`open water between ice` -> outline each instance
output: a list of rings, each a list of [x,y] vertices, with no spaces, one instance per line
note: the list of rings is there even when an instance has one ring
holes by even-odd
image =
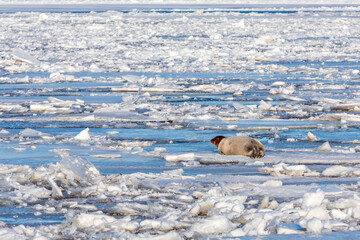
[[[34,237],[123,238],[165,238],[170,239],[211,237],[215,238],[263,235],[276,238],[288,233],[299,239],[314,234],[324,237],[346,238],[358,236],[360,212],[359,194],[360,158],[360,63],[357,57],[360,51],[359,6],[288,6],[284,9],[267,5],[259,6],[197,6],[193,8],[181,5],[165,10],[159,6],[127,6],[125,11],[109,5],[110,9],[93,10],[94,6],[86,6],[89,11],[47,10],[46,6],[37,9],[2,7],[0,31],[4,40],[0,71],[0,236]],[[230,136],[243,135],[254,137],[264,144],[267,152],[264,158],[255,160],[239,156],[221,156],[209,140],[218,135]],[[334,27],[340,32],[331,32]]]

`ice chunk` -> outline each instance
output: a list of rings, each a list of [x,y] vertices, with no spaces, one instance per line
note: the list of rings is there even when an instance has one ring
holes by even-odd
[[[165,160],[170,162],[187,161],[192,161],[196,160],[195,154],[193,153],[184,153],[186,154],[172,155],[165,155],[163,156]]]
[[[19,131],[19,136],[22,137],[29,138],[46,137],[50,137],[50,135],[39,131],[28,128],[25,128],[27,129],[21,131],[20,133]]]
[[[316,141],[317,139],[315,135],[310,132],[308,132],[307,135],[307,139],[310,141]]]
[[[338,219],[343,220],[349,217],[347,214],[342,211],[338,209],[332,209],[330,212],[331,217],[335,219]]]
[[[24,51],[20,49],[14,49],[13,52],[14,57],[19,60],[30,64],[40,64],[40,61],[35,58]]]
[[[106,133],[110,135],[115,135],[119,133],[119,131],[107,131]]]
[[[277,233],[280,234],[298,234],[303,233],[303,228],[299,225],[295,223],[281,223],[281,224],[277,230]]]
[[[268,208],[269,204],[269,197],[267,196],[265,197],[264,197],[259,206],[259,209],[264,209]]]
[[[247,200],[247,196],[227,196],[229,197],[224,197],[222,198],[214,204],[213,208],[209,209],[208,215],[217,215],[221,214],[228,217],[232,219],[237,216],[240,216],[244,209],[243,203]]]
[[[50,105],[40,104],[31,104],[30,107],[30,111],[35,112],[43,112],[48,110],[52,110],[52,107]]]
[[[297,102],[303,102],[307,100],[304,99],[299,97],[286,95],[284,95],[280,96],[290,101]],[[305,108],[306,110],[306,107]]]
[[[215,203],[215,201],[213,200],[208,200],[206,201],[202,201],[198,202],[192,206],[190,210],[188,211],[190,212],[192,216],[205,215],[208,213],[209,209],[213,207]]]
[[[232,223],[229,219],[224,216],[218,215],[216,215],[209,218],[205,219],[204,219],[192,225],[191,230],[192,231],[197,232],[201,234],[206,234],[208,235],[213,234],[217,234],[226,233],[231,231],[235,228],[235,224]]]
[[[246,222],[246,223],[243,228],[243,232],[244,231],[246,235],[267,235],[268,233],[265,229],[268,220],[263,218],[255,218],[250,221]]]
[[[329,143],[330,142],[324,142],[321,146],[316,149],[317,151],[326,152],[330,152],[332,149]]]
[[[138,83],[144,80],[145,80],[145,76],[140,76],[130,75],[127,75],[123,76],[123,79],[131,83]]]
[[[349,212],[351,212],[351,216],[356,219],[359,219],[360,217],[360,208],[358,207],[353,208],[349,209]]]
[[[155,219],[146,219],[140,223],[140,227],[145,230],[145,229],[147,230],[152,229],[150,230],[168,231],[173,230],[176,224],[174,221],[169,221],[167,218],[166,220],[160,219],[161,220]]]
[[[188,88],[190,90],[188,91],[192,91],[209,92],[219,92],[221,90],[220,86],[216,85],[209,84],[207,85],[202,85],[192,86]]]
[[[294,93],[295,91],[295,87],[293,86],[288,86],[290,87],[286,87],[272,88],[270,89],[269,92],[271,95],[280,95],[278,94],[290,95]]]
[[[288,166],[284,166],[284,171],[287,176],[303,176],[305,172],[310,172],[310,171],[307,166],[303,165],[292,165]]]
[[[119,230],[123,230],[127,231],[132,232],[136,231],[139,227],[139,223],[137,222],[131,221],[131,217],[129,216],[128,216],[121,219],[117,219],[115,222],[111,222],[111,225],[115,227]]]
[[[250,108],[249,107],[238,102],[232,102],[232,104],[236,110],[241,111],[246,111],[244,112],[250,111]]]
[[[321,220],[317,218],[313,217],[315,218],[313,218],[306,222],[306,228],[308,232],[316,234],[320,234],[322,231],[324,226]]]
[[[311,218],[315,217],[321,220],[329,220],[330,217],[326,209],[322,207],[316,207],[311,209],[310,209],[306,216],[304,217],[307,219],[313,219]]]
[[[353,196],[355,197],[351,199],[347,198],[348,199],[344,198],[339,199],[334,202],[328,203],[327,206],[328,209],[343,209],[356,207],[360,207],[360,198],[356,195]]]
[[[91,157],[96,158],[112,159],[122,158],[121,157],[121,155],[119,154],[97,154],[95,155],[91,155]]]
[[[271,187],[281,187],[283,183],[281,182],[283,181],[277,180],[269,180],[267,181],[262,184],[262,186]]]
[[[285,82],[281,81],[275,81],[277,82],[273,82],[270,86],[277,87],[283,87],[287,84]]]
[[[116,218],[102,214],[92,214],[82,213],[82,214],[75,216],[72,220],[72,225],[78,227],[78,228],[93,227],[99,227],[99,226],[108,224],[112,223],[116,221]]]
[[[290,176],[311,176],[315,177],[320,175],[319,173],[315,171],[311,171],[307,166],[303,165],[289,165],[282,163],[278,164],[272,166],[274,167],[267,167],[259,168],[259,171],[263,173],[269,173],[273,176],[285,176],[283,175]]]
[[[1,129],[0,132],[0,136],[3,136],[10,135],[10,132],[4,129]]]
[[[261,100],[259,105],[258,108],[259,110],[266,111],[271,109],[272,108],[272,104],[268,102],[266,102],[262,100]]]
[[[322,176],[327,177],[338,177],[347,176],[350,171],[351,170],[347,167],[343,166],[332,166],[327,168],[322,172]]]
[[[305,193],[303,199],[302,204],[302,208],[308,208],[320,206],[323,201],[325,196],[323,192],[319,190],[317,192],[313,193]]]
[[[149,234],[148,236],[147,234],[143,237],[136,237],[136,239],[143,240],[141,239],[148,240],[179,240],[184,239],[175,231],[171,231],[164,234],[156,235],[154,236]]]
[[[76,140],[85,141],[90,139],[89,130],[89,128],[87,128],[83,130],[73,138]]]
[[[52,178],[48,175],[46,178],[52,189],[52,196],[55,198],[62,198],[63,196],[61,189],[60,189]]]
[[[59,164],[62,168],[61,171],[65,173],[69,179],[70,178],[76,180],[81,184],[86,185],[91,185],[97,183],[101,180],[101,176],[99,172],[93,164],[86,160],[81,158],[78,156],[73,156],[69,155],[69,153],[64,150],[55,150],[54,152],[58,153],[62,159]]]

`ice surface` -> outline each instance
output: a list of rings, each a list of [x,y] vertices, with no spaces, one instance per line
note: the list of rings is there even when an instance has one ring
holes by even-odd
[[[99,172],[93,164],[79,157],[70,155],[64,150],[59,150],[57,151],[56,151],[60,156],[62,160],[60,161],[59,165],[60,165],[62,169],[61,169],[68,179],[72,179],[79,182],[80,184],[91,185],[89,184],[94,184],[100,181],[101,177]]]
[[[302,208],[308,208],[320,206],[324,199],[324,194],[322,191],[318,191],[314,193],[306,193],[304,196],[302,203]]]
[[[19,137],[30,138],[31,138],[44,137],[42,138],[50,137],[50,135],[39,131],[27,128],[28,129],[25,129],[19,132]]]
[[[87,128],[83,130],[73,138],[76,140],[85,141],[90,139],[89,130],[89,128]]]
[[[202,234],[211,235],[225,233],[230,231],[234,229],[235,225],[227,218],[223,216],[216,216],[216,215],[201,221],[200,221],[191,227],[191,231],[193,231]]]
[[[91,0],[81,1],[88,4],[73,5],[74,1],[61,1],[59,5],[37,5],[27,0],[3,1],[0,10],[2,53],[0,60],[0,163],[0,238],[23,239],[73,238],[116,239],[178,239],[256,237],[282,239],[308,238],[315,234],[325,238],[349,239],[358,237],[360,212],[359,195],[359,109],[359,3],[346,0],[329,2],[293,1],[238,1],[226,2],[197,0],[172,2],[159,0],[153,5],[142,5],[143,1],[130,2],[110,1],[95,2]],[[243,135],[254,137],[263,143],[267,151],[265,157],[255,160],[241,156],[222,156],[208,140],[218,135],[230,136]],[[13,3],[31,3],[26,5],[17,5]]]
[[[326,142],[324,143],[315,150],[319,151],[328,152],[332,150],[331,146],[330,146],[329,142]]]
[[[30,55],[24,51],[20,49],[14,49],[13,52],[14,57],[18,60],[23,61],[27,63],[34,64],[40,64],[40,61],[39,61],[35,58]]]
[[[63,197],[62,191],[61,190],[57,185],[53,179],[49,176],[46,177],[46,178],[50,185],[52,189],[52,196],[55,198],[59,198]]]

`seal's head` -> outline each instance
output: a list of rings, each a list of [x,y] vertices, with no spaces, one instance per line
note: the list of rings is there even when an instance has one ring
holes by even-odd
[[[218,146],[221,141],[221,140],[225,138],[224,136],[216,136],[216,137],[210,140],[210,143],[215,145],[217,148]]]

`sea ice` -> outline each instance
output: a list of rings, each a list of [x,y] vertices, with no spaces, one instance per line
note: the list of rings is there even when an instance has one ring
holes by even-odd
[[[280,163],[280,164],[273,165],[272,167],[267,167],[259,168],[260,172],[269,174],[272,176],[311,176],[313,177],[320,176],[320,173],[311,170],[305,165],[288,165],[284,163]]]
[[[347,176],[347,175],[352,173],[354,169],[350,167],[340,166],[333,166],[326,168],[321,174],[322,176],[329,177],[338,177]]]
[[[192,225],[191,230],[192,231],[202,234],[211,235],[225,233],[229,232],[235,228],[236,226],[227,218],[223,216],[219,215],[214,215],[209,218],[205,219],[202,220]]]
[[[307,134],[307,139],[310,141],[316,141],[317,139],[315,135],[313,133],[309,132]]]
[[[49,176],[46,177],[46,178],[50,185],[52,189],[52,196],[55,198],[62,198],[63,196],[61,189],[59,188],[53,179]]]
[[[77,181],[81,184],[88,185],[94,184],[99,182],[102,177],[101,176],[99,172],[93,164],[88,161],[77,156],[71,156],[70,154],[63,150],[61,150],[55,151],[60,155],[61,159],[59,166],[62,166],[61,170],[69,179],[73,179]]]
[[[344,220],[348,218],[349,216],[347,214],[342,211],[338,209],[332,209],[330,212],[330,214],[333,219],[337,219]]]
[[[304,232],[303,230],[304,230],[301,226],[295,223],[282,223],[277,230],[277,234],[300,234]]]
[[[321,146],[316,149],[317,151],[326,152],[332,151],[332,149],[329,143],[330,142],[324,142]]]
[[[0,166],[0,205],[4,212],[0,226],[0,238],[19,239],[77,238],[120,239],[165,239],[220,238],[276,234],[297,234],[337,232],[359,231],[360,206],[358,194],[359,158],[357,137],[359,121],[358,65],[359,7],[355,1],[339,0],[331,5],[322,0],[316,7],[311,1],[277,1],[281,8],[260,0],[234,8],[229,5],[209,5],[223,2],[198,0],[201,5],[190,5],[184,0],[172,6],[148,5],[61,5],[53,12],[45,5],[9,6],[10,1],[4,0],[3,8],[20,7],[19,11],[0,14],[0,35],[4,45],[0,65],[1,100],[0,109],[0,149],[4,152]],[[256,161],[245,157],[219,155],[208,141],[213,134],[254,135],[267,145],[267,156]],[[76,156],[60,151],[61,162],[42,164],[48,160],[48,150],[58,146],[70,149]],[[318,137],[324,136],[328,142],[316,149]],[[64,133],[54,135],[59,125]],[[310,235],[297,235],[290,238],[306,238]],[[21,4],[29,0],[16,0]],[[90,137],[89,128],[94,129]]]
[[[18,136],[20,137],[29,138],[44,138],[48,139],[52,137],[50,134],[48,134],[35,130],[27,128],[28,129],[25,129],[19,132]]]
[[[323,201],[325,196],[323,192],[322,191],[318,191],[314,193],[306,193],[303,198],[301,207],[306,209],[307,208],[316,207],[320,206]]]
[[[86,141],[90,139],[89,130],[89,128],[85,128],[87,129],[82,130],[79,134],[74,137],[75,140]]]
[[[305,217],[305,219],[313,219],[311,218],[315,217],[321,220],[329,220],[330,217],[327,210],[325,208],[321,207],[314,207],[309,210]]]
[[[102,214],[89,214],[83,213],[76,216],[72,219],[72,225],[77,227],[80,228],[86,228],[90,227],[99,228],[99,226],[103,225],[104,227],[109,224],[113,224],[116,220],[116,218]]]
[[[193,161],[197,158],[195,158],[195,154],[193,153],[185,153],[187,154],[171,155],[165,155],[163,156],[165,160],[170,162],[185,161]]]
[[[14,57],[19,60],[22,61],[23,61],[30,64],[40,64],[40,61],[35,58],[24,51],[20,49],[14,49],[13,52]]]

